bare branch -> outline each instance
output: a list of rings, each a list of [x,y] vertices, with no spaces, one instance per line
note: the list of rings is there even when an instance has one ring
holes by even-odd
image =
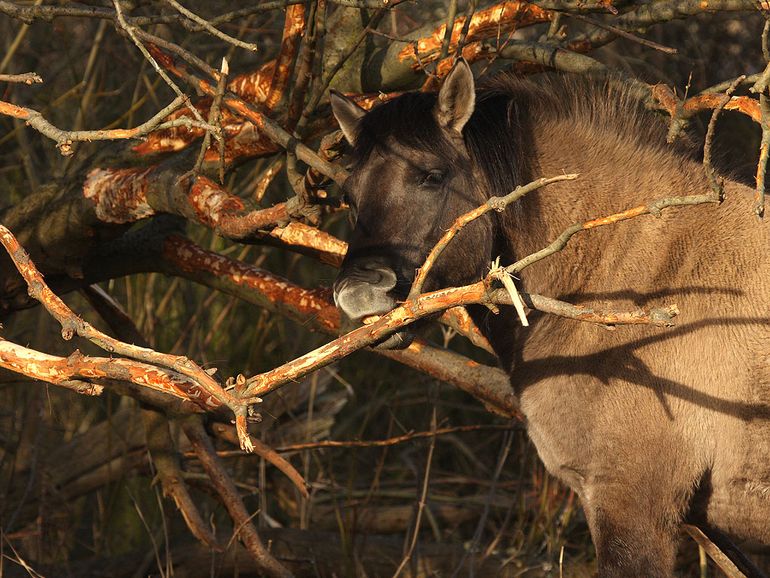
[[[646,309],[639,309],[631,311],[615,311],[610,309],[593,306],[576,305],[541,295],[522,292],[518,292],[525,303],[530,309],[575,320],[609,326],[622,325],[650,325],[660,327],[670,327],[674,325],[674,318],[680,313],[676,305]],[[495,289],[490,294],[490,301],[495,304],[511,304],[508,292],[502,289]]]
[[[502,212],[507,206],[529,193],[549,184],[578,178],[578,174],[569,174],[548,178],[541,178],[526,185],[520,186],[504,197],[492,197],[485,203],[476,209],[458,217],[433,248],[418,271],[409,293],[408,300],[412,300],[422,293],[422,288],[429,273],[436,261],[453,238],[469,223],[492,210]]]
[[[113,129],[82,131],[65,131],[52,125],[37,111],[2,101],[0,101],[0,114],[23,120],[30,126],[45,136],[55,141],[57,147],[64,156],[73,154],[72,143],[78,141],[115,140],[138,138],[156,129],[179,125],[176,121],[169,123],[162,123],[168,115],[182,107],[186,101],[186,97],[178,97],[146,122],[131,129]],[[189,121],[184,123],[190,125]]]
[[[713,192],[700,195],[679,196],[663,198],[648,204],[635,207],[604,217],[574,224],[566,229],[549,245],[543,249],[526,257],[507,267],[507,271],[512,274],[517,274],[527,267],[563,249],[574,235],[582,231],[612,224],[647,214],[658,216],[663,209],[671,207],[703,204],[720,202],[718,195],[714,195]]]
[[[189,103],[189,99],[158,64],[136,35],[133,25],[128,23],[123,14],[120,2],[122,0],[113,0],[117,21],[120,26],[127,34],[143,55],[150,63],[155,70],[178,97],[183,98],[185,103]],[[194,107],[189,108],[199,122],[206,123],[202,117]]]
[[[299,142],[289,133],[251,104],[232,94],[227,94],[224,98],[224,105],[251,121],[271,140],[285,149],[294,152],[298,158],[339,184],[343,184],[348,172],[321,158],[311,149]],[[151,47],[151,49],[161,61],[164,67],[191,84],[204,93],[213,96],[215,92],[214,88],[209,82],[194,75],[178,64],[169,56],[156,47]]]
[[[27,72],[29,73],[15,74],[0,74],[0,82],[19,83],[27,84],[27,85],[43,83],[43,79],[35,72]]]
[[[217,85],[215,94],[209,111],[208,124],[212,126],[219,127],[220,136],[219,141],[220,165],[219,170],[219,179],[220,183],[224,183],[224,140],[221,136],[222,131],[220,121],[221,102],[225,92],[227,79],[229,72],[229,65],[227,59],[223,57],[220,71],[220,75]],[[202,141],[199,155],[193,170],[193,174],[199,174],[210,144],[212,132],[207,130]]]
[[[764,91],[759,97],[761,116],[762,137],[760,147],[760,152],[756,176],[756,186],[754,210],[756,215],[760,218],[764,216],[765,181],[769,152],[770,154],[770,98]]]
[[[714,109],[709,122],[705,139],[703,166],[713,192],[718,196],[720,200],[724,198],[723,182],[717,178],[711,162],[711,152],[712,142],[717,120],[721,112],[730,100],[732,94],[745,78],[745,74],[744,76],[737,77],[726,91],[718,106]]]
[[[223,40],[228,43],[241,48],[254,52],[258,50],[256,45],[239,40],[222,32],[217,29],[207,21],[189,10],[180,4],[175,0],[166,0],[174,9],[200,26],[212,35]]]
[[[198,386],[179,373],[151,365],[120,358],[108,358],[85,356],[78,351],[65,358],[42,353],[13,343],[0,338],[0,366],[17,373],[42,381],[70,389],[78,393],[88,395],[100,395],[103,390],[105,383],[111,386],[110,379],[132,385],[125,392],[139,399],[146,399],[141,390],[148,389],[183,402],[182,404],[169,402],[177,411],[183,409],[191,413],[216,410],[217,406],[203,404],[198,398]],[[157,404],[157,396],[152,399]]]
[[[290,578],[293,574],[277,561],[263,545],[242,500],[232,479],[217,456],[211,440],[205,430],[200,419],[190,416],[183,421],[183,428],[201,464],[204,468],[232,519],[235,525],[234,534],[238,536],[255,562],[267,575],[282,578]]]
[[[103,386],[79,379],[84,377],[72,367],[67,365],[67,359],[49,355],[15,344],[0,337],[0,367],[31,378],[61,386],[83,395],[98,396],[103,392]]]
[[[5,248],[20,273],[28,285],[29,294],[41,303],[62,326],[62,336],[66,341],[77,335],[87,339],[110,353],[116,353],[156,365],[169,368],[190,378],[199,385],[203,403],[212,407],[225,404],[235,414],[243,449],[250,448],[250,442],[246,428],[246,406],[228,393],[206,372],[188,358],[160,353],[150,349],[124,343],[101,332],[79,317],[49,288],[25,251],[7,228],[0,224],[0,242]]]

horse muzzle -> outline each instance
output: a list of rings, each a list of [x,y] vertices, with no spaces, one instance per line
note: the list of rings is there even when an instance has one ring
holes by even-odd
[[[343,315],[343,330],[349,330],[363,325],[366,318],[386,314],[397,305],[397,301],[391,294],[397,283],[397,275],[391,268],[379,261],[372,260],[358,263],[344,267],[334,283],[334,302]],[[412,332],[407,329],[402,329],[388,336],[373,346],[378,349],[402,349],[408,347],[414,339]]]

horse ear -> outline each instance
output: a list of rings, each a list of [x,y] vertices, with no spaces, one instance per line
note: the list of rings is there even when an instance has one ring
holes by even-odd
[[[353,101],[336,91],[332,90],[330,94],[330,100],[333,113],[347,141],[352,145],[354,145],[358,130],[360,119],[367,113]]]
[[[475,87],[472,72],[469,65],[464,59],[460,58],[455,64],[443,83],[439,92],[434,110],[434,117],[440,126],[460,132],[474,111],[475,99]]]

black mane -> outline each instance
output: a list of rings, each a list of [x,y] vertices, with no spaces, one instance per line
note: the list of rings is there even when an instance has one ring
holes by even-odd
[[[532,179],[531,159],[535,157],[532,142],[532,127],[535,122],[569,122],[570,130],[587,132],[593,139],[609,133],[621,135],[641,148],[663,148],[667,126],[644,109],[627,84],[613,77],[598,80],[560,75],[547,75],[535,81],[521,79],[511,74],[502,73],[480,81],[476,93],[476,105],[473,115],[462,131],[473,164],[483,176],[489,195],[503,195]],[[436,93],[417,93],[405,94],[372,109],[361,121],[353,153],[355,160],[363,160],[376,148],[393,139],[411,148],[431,150],[442,156],[453,157],[452,145],[443,135],[432,114]],[[679,153],[691,153],[687,147],[679,147]]]

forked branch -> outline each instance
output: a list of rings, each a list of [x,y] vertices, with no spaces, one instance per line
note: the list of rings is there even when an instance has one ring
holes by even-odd
[[[200,386],[204,402],[211,407],[226,405],[235,415],[242,449],[251,449],[251,444],[246,427],[246,405],[226,391],[206,372],[191,360],[185,357],[160,353],[151,349],[125,343],[103,333],[75,314],[48,286],[26,252],[7,228],[0,224],[0,242],[5,248],[28,287],[29,294],[43,305],[46,309],[61,325],[63,338],[68,341],[75,335],[85,338],[106,351],[122,355],[161,367],[169,368],[190,378]]]
[[[448,230],[435,245],[416,274],[413,284],[407,299],[412,300],[422,293],[422,289],[428,274],[441,254],[455,236],[468,224],[492,210],[501,212],[510,204],[521,198],[525,195],[549,184],[578,178],[578,174],[569,174],[548,178],[542,178],[517,188],[507,195],[500,197],[493,196],[477,208],[457,218]]]

